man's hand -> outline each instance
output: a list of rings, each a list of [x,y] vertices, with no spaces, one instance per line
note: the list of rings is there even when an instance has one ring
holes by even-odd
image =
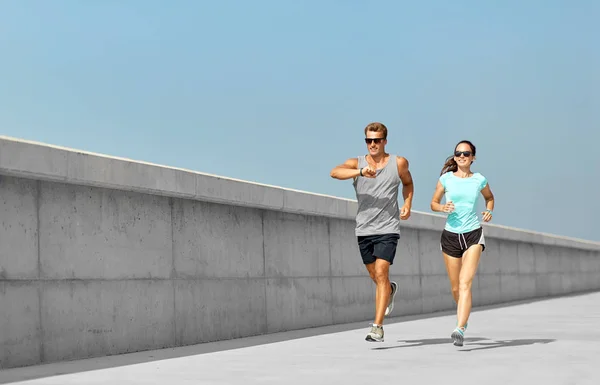
[[[410,217],[411,213],[411,209],[410,205],[403,205],[400,212],[400,219],[402,220],[406,220]]]
[[[377,173],[376,174],[376,170],[370,165],[363,168],[362,169],[362,176],[364,177],[371,178],[375,178]]]

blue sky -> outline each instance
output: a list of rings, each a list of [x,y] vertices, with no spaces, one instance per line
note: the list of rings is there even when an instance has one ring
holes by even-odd
[[[592,0],[566,1],[445,1],[271,0],[237,1],[131,0],[5,0],[0,3],[0,134],[314,192],[354,199],[352,184],[329,178],[330,168],[350,157],[365,153],[363,126],[372,121],[383,121],[390,130],[387,151],[408,158],[415,182],[414,210],[429,212],[429,204],[442,164],[460,139],[470,139],[477,145],[478,157],[474,170],[486,175],[498,200],[493,223],[600,241],[598,191],[600,187],[600,51],[596,40],[600,33],[600,3]]]

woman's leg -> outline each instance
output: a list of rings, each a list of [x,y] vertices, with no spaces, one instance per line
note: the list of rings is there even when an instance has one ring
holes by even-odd
[[[450,256],[444,252],[443,254],[445,263],[448,276],[450,283],[452,295],[457,305],[459,301],[459,279],[462,263],[462,259]]]
[[[457,309],[458,323],[458,327],[464,328],[469,318],[472,305],[472,283],[476,273],[482,251],[482,246],[478,244],[469,247],[463,255],[462,262],[462,267],[460,271],[458,288],[459,290],[459,296]]]

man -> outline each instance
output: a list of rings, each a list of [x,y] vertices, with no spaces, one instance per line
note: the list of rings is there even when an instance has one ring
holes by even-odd
[[[376,122],[368,124],[364,129],[368,151],[367,155],[351,158],[331,171],[331,177],[341,180],[353,179],[358,205],[355,230],[362,259],[370,276],[376,285],[375,318],[371,330],[366,337],[367,341],[383,342],[384,338],[383,323],[384,317],[390,314],[393,308],[394,298],[398,288],[398,283],[389,281],[389,268],[393,263],[400,234],[400,219],[405,220],[410,217],[414,188],[408,162],[405,158],[386,153],[385,148],[387,141],[387,128],[383,123]],[[403,186],[402,192],[404,203],[400,209],[398,201],[398,190],[401,182]]]

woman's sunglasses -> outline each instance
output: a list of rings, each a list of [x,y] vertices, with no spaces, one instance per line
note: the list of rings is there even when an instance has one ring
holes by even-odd
[[[465,155],[463,156],[468,157],[472,155],[471,151],[455,151],[454,156],[459,157],[462,155]]]

